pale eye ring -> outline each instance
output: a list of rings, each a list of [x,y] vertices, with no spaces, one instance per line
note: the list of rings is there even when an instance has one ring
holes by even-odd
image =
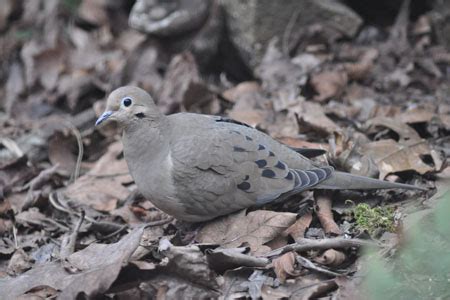
[[[132,102],[132,99],[130,97],[126,97],[122,99],[122,105],[126,107],[127,107],[131,106]]]

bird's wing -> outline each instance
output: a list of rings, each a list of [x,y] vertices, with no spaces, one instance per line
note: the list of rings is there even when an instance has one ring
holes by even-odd
[[[287,193],[299,192],[312,187],[329,177],[333,169],[329,167],[312,168],[307,170],[292,169],[278,157],[276,153],[266,145],[233,127],[212,125],[205,128],[195,128],[195,134],[189,134],[190,130],[178,135],[171,145],[171,155],[174,161],[173,178],[180,195],[190,200],[193,211],[220,209],[223,215],[225,210],[234,211],[238,209],[268,203]]]

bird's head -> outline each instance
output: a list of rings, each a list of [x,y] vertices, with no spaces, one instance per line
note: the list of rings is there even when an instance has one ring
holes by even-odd
[[[160,114],[152,98],[147,92],[140,88],[132,86],[124,86],[115,90],[108,96],[105,110],[101,116],[97,120],[95,124],[97,126],[111,121],[115,121],[121,126],[125,127],[131,124],[140,122],[138,121],[144,119],[152,120],[157,118]]]

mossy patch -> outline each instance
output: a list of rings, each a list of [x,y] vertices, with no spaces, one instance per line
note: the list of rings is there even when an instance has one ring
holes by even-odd
[[[394,212],[394,208],[384,207],[378,207],[372,208],[367,204],[363,203],[357,205],[354,209],[354,214],[356,221],[356,225],[359,229],[367,231],[371,236],[377,232],[384,231],[395,232]]]

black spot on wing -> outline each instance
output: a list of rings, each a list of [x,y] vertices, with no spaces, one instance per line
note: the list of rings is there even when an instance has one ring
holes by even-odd
[[[250,137],[248,136],[245,136],[246,140],[250,141],[254,140]]]
[[[289,180],[293,180],[294,178],[293,173],[292,175],[292,171],[289,171],[287,175],[286,174],[285,179]]]
[[[140,113],[136,113],[135,116],[140,119],[144,118],[145,116],[145,114],[141,112]]]
[[[262,176],[268,178],[274,178],[276,176],[275,172],[269,169],[265,169],[262,173]]]
[[[265,146],[264,146],[260,144],[259,145],[258,150],[265,150],[266,149]]]
[[[269,156],[273,157],[276,155],[271,151],[269,151]]]
[[[286,169],[286,166],[283,162],[279,161],[278,161],[276,165],[274,166],[279,169],[284,170]]]
[[[266,166],[267,165],[267,161],[263,159],[259,160],[255,161],[255,163],[259,166],[257,167],[262,168]]]
[[[249,183],[245,181],[237,185],[238,189],[245,191],[249,190],[251,186],[250,183]]]
[[[244,181],[248,180],[249,179],[249,175],[246,175],[244,179]]]
[[[247,151],[243,148],[238,146],[234,146],[233,149],[235,152],[244,152]]]

